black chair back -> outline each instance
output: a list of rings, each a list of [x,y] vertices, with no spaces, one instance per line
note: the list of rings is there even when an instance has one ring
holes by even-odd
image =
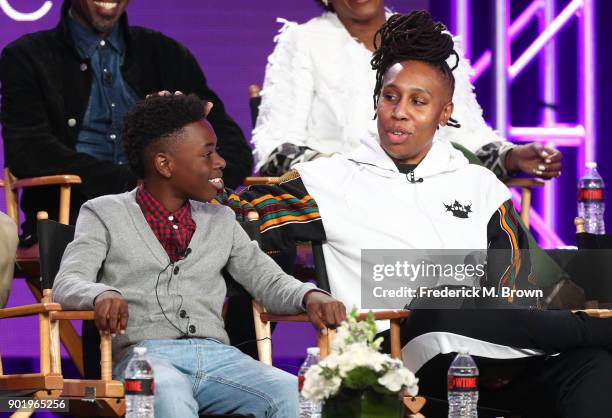
[[[571,268],[574,273],[573,277],[578,285],[584,289],[585,295],[587,301],[597,301],[599,308],[607,308],[612,307],[612,262],[612,234],[595,234],[583,232],[576,234],[576,241],[578,248],[577,256],[572,261]]]
[[[252,124],[253,127],[255,127],[257,118],[258,117],[259,107],[261,103],[261,96],[257,95],[259,96],[251,97],[249,100],[249,105]]]
[[[64,252],[67,246],[74,238],[75,228],[70,225],[61,224],[52,220],[47,219],[38,221],[37,226],[39,245],[41,280],[42,289],[48,289],[52,288],[54,280],[58,272]],[[84,321],[82,329],[82,342],[84,369],[84,377],[90,379],[101,379],[100,366],[100,353],[98,348],[100,343],[100,339],[98,331],[93,321]]]
[[[58,272],[64,252],[67,246],[74,238],[75,228],[70,225],[61,224],[52,220],[47,219],[38,221],[37,228],[39,244],[41,283],[43,289],[48,289],[52,288],[54,280]],[[82,339],[84,370],[84,377],[90,379],[100,379],[100,353],[98,349],[100,343],[100,339],[98,331],[93,321],[84,321],[82,329]]]
[[[316,283],[319,288],[328,292],[331,292],[328,276],[327,274],[325,261],[322,246],[322,242],[318,241],[313,241],[311,244],[312,248]]]
[[[580,233],[576,233],[576,239],[577,245],[579,249],[595,249],[602,250],[606,249],[608,250],[612,249],[612,234],[595,234],[584,232]]]
[[[243,286],[234,280],[225,268],[222,273],[225,280],[227,289],[226,300],[226,306],[225,327],[230,339],[230,343],[238,348],[244,353],[255,359],[258,359],[255,331],[253,327],[244,325],[253,323],[252,298]],[[250,239],[256,241],[260,247],[262,242],[259,227],[259,219],[240,221],[241,228],[246,232]]]
[[[69,225],[61,224],[53,220],[46,219],[37,221],[37,230],[39,242],[40,268],[42,289],[48,289],[52,288],[54,279],[58,272],[64,252],[67,246],[74,238],[74,227]]]
[[[261,248],[262,243],[260,231],[259,227],[260,223],[258,219],[256,220],[248,220],[240,223],[241,227],[245,230],[250,239],[256,241]]]

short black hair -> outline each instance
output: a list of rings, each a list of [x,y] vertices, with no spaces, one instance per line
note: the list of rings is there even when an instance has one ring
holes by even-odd
[[[146,173],[145,160],[145,151],[153,144],[178,138],[184,126],[203,119],[204,102],[194,94],[189,95],[155,96],[139,101],[124,117],[123,130],[123,145],[125,153],[131,168],[139,178],[144,178]]]
[[[372,68],[376,71],[376,84],[374,92],[374,107],[377,107],[378,99],[382,89],[384,75],[392,65],[402,61],[414,60],[426,62],[439,70],[449,83],[451,98],[453,94],[455,81],[452,72],[458,65],[459,57],[454,49],[454,43],[451,35],[442,32],[446,31],[446,26],[439,22],[435,22],[430,14],[425,11],[414,11],[407,15],[397,14],[390,17],[377,32],[374,39],[375,52],[371,61]],[[446,59],[455,54],[456,62],[452,69],[447,63]]]
[[[321,7],[327,11],[334,12],[336,12],[335,11],[332,4],[331,5],[331,1],[328,0],[328,5],[324,4],[322,0],[315,0],[316,3]]]

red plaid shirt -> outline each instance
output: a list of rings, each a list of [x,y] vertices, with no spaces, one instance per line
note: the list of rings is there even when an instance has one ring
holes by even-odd
[[[174,212],[167,211],[142,185],[137,189],[136,200],[140,207],[150,227],[170,258],[170,262],[175,262],[181,258],[186,250],[196,229],[196,225],[191,216],[191,208],[188,201],[181,208]]]

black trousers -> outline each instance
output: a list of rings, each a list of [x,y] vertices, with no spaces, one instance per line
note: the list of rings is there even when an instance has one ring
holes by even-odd
[[[552,417],[573,418],[612,418],[612,395],[609,384],[612,373],[612,319],[592,318],[585,315],[562,311],[516,310],[414,310],[401,327],[402,346],[406,348],[406,355],[410,356],[410,342],[419,336],[426,337],[440,333],[449,333],[469,337],[477,341],[516,348],[541,350],[543,355],[512,359],[489,358],[473,356],[480,370],[479,386],[479,407],[483,408],[480,416],[500,416],[501,411],[508,416],[508,411],[523,417],[544,418]],[[423,413],[429,417],[446,417],[446,373],[459,347],[451,347],[450,353],[437,353],[418,370],[420,392],[430,399]],[[390,350],[388,338],[385,338],[385,349]]]

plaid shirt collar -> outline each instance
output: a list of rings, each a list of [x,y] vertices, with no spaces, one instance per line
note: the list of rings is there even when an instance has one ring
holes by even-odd
[[[180,208],[173,212],[169,211],[150,193],[141,185],[138,189],[136,195],[136,200],[153,232],[166,251],[172,262],[178,260],[187,248],[196,228],[196,225],[191,216],[191,206],[188,201]]]

